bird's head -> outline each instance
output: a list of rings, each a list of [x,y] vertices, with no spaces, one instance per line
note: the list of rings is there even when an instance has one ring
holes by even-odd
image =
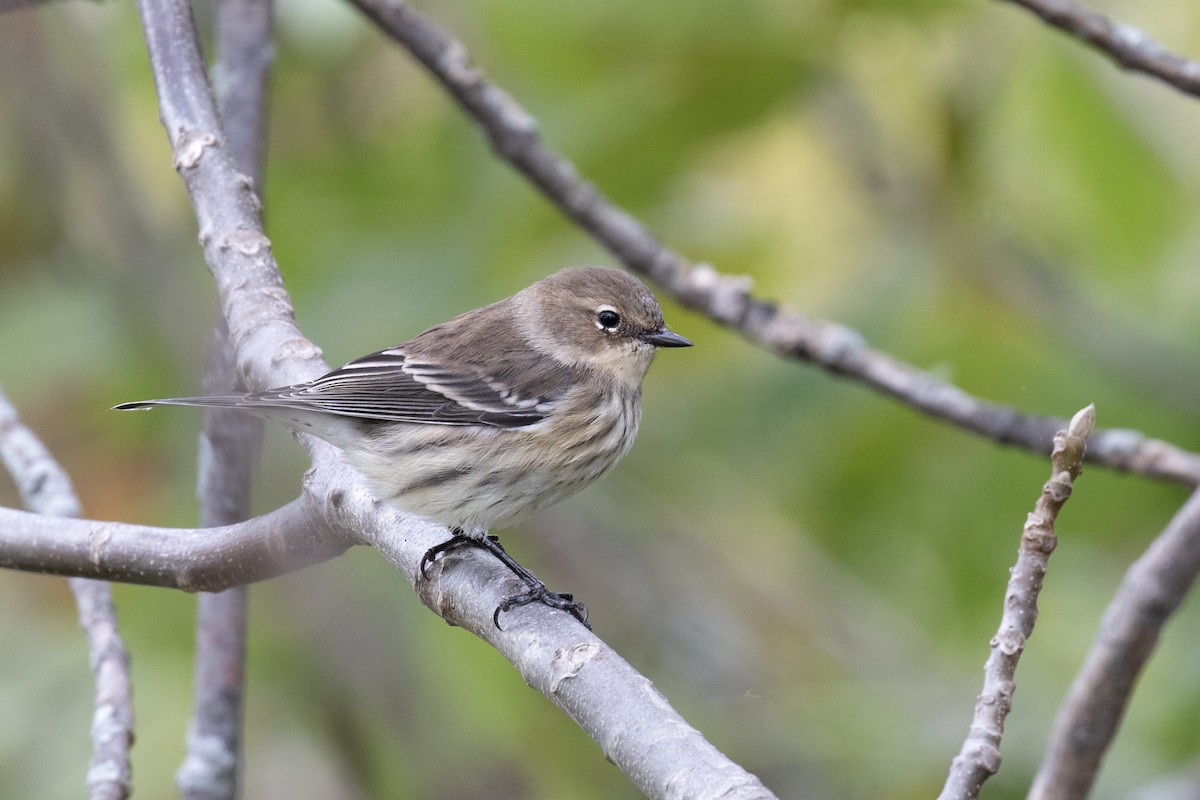
[[[536,349],[564,363],[596,369],[618,381],[628,383],[641,382],[658,348],[690,346],[692,342],[666,328],[660,306],[650,290],[636,278],[622,271],[603,267],[586,266],[561,270],[528,287],[513,298],[529,312],[521,314],[523,334]]]

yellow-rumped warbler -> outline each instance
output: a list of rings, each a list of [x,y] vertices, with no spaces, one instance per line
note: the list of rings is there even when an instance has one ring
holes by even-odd
[[[580,267],[561,270],[506,299],[466,313],[427,330],[403,344],[364,356],[311,382],[244,395],[161,399],[120,404],[116,409],[139,409],[159,405],[230,406],[280,421],[299,431],[317,436],[344,450],[347,461],[362,473],[381,500],[451,528],[455,536],[425,553],[419,571],[441,554],[468,544],[488,549],[528,585],[527,592],[505,598],[493,616],[498,627],[499,612],[536,600],[570,612],[586,625],[586,607],[568,594],[554,593],[506,553],[488,529],[507,525],[572,495],[610,470],[631,449],[641,417],[641,383],[658,348],[690,346],[691,342],[666,328],[659,304],[642,282],[622,271],[599,267]]]

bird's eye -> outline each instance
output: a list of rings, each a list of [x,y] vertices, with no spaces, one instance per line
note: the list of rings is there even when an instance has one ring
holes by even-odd
[[[615,311],[610,308],[603,308],[597,312],[596,319],[598,326],[602,329],[608,331],[615,331],[621,322],[621,316]]]

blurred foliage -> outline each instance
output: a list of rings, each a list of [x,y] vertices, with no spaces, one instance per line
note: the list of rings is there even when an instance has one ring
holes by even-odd
[[[605,191],[688,256],[754,278],[758,293],[859,329],[873,345],[989,399],[1064,417],[1095,401],[1102,426],[1130,428],[1200,450],[1200,235],[1200,104],[1128,73],[1015,8],[985,1],[703,0],[689,4],[450,0],[426,5],[540,121],[543,133]],[[645,426],[636,450],[609,479],[507,535],[506,544],[549,582],[588,600],[599,633],[656,683],[714,743],[786,798],[925,798],[935,794],[964,735],[1022,524],[1049,470],[1044,458],[984,442],[801,364],[779,360],[668,302],[668,319],[698,347],[664,354],[647,379]],[[0,15],[0,383],[72,474],[92,517],[190,526],[196,415],[183,409],[129,417],[107,411],[117,401],[198,391],[215,304],[185,192],[170,165],[133,4],[58,4]],[[499,298],[568,263],[612,261],[490,153],[480,134],[409,59],[338,2],[281,0],[265,197],[269,231],[302,327],[334,364],[399,341],[458,312]],[[253,589],[246,796],[256,798],[634,798],[638,793],[582,733],[485,645],[428,614],[389,566],[365,550]],[[984,795],[1023,798],[1054,714],[1120,576],[1177,509],[1184,490],[1089,467],[1062,516],[1037,630],[1022,661],[1001,771]],[[63,580],[0,573],[0,796],[78,797],[86,772],[91,679]],[[158,589],[118,587],[122,629],[132,650],[138,721],[135,776],[140,796],[170,797],[190,703],[193,598]],[[1200,746],[1195,602],[1171,624],[1138,691],[1094,796],[1109,799],[1195,770]],[[1189,0],[1108,0],[1101,7],[1180,52],[1200,53],[1200,7]],[[263,512],[294,497],[303,465],[301,450],[280,430],[269,435],[255,501]],[[0,502],[18,502],[10,484],[0,481]]]

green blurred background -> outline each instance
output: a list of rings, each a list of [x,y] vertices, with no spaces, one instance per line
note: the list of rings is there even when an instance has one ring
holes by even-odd
[[[690,3],[449,0],[421,5],[465,41],[480,65],[539,118],[544,136],[612,197],[690,258],[753,277],[758,295],[858,328],[873,345],[997,402],[1064,417],[1095,401],[1101,426],[1128,427],[1200,450],[1200,192],[1200,103],[1112,65],[1013,6],[966,0],[700,0]],[[721,749],[787,798],[928,798],[936,794],[965,733],[1022,524],[1048,474],[1047,460],[972,437],[802,364],[780,360],[668,301],[667,320],[698,346],[661,355],[647,382],[644,427],[636,449],[610,478],[505,536],[510,549],[551,584],[587,600],[597,629]],[[114,402],[198,391],[215,304],[187,197],[172,168],[132,3],[59,3],[0,17],[0,384],[72,475],[90,517],[193,526],[196,412],[116,415]],[[482,138],[420,69],[347,7],[332,0],[281,1],[265,196],[269,231],[302,327],[335,365],[512,292],[562,265],[613,261],[491,154]],[[431,615],[383,561],[365,549],[251,590],[246,798],[632,798],[640,795],[595,745],[487,646]],[[1089,467],[1062,517],[1038,627],[1022,661],[999,774],[985,789],[986,798],[1023,798],[1054,714],[1121,574],[1174,513],[1185,490]],[[91,676],[64,580],[4,571],[0,576],[0,798],[80,797],[89,750]],[[115,593],[134,668],[137,796],[171,797],[190,705],[193,596],[121,585]],[[1112,799],[1197,772],[1200,737],[1199,610],[1190,601],[1165,633],[1094,793]],[[1200,7],[1193,0],[1111,1],[1098,5],[1182,53],[1200,53]],[[296,496],[304,453],[281,429],[268,433],[255,504],[264,512]],[[12,484],[0,478],[0,503],[18,503]]]

